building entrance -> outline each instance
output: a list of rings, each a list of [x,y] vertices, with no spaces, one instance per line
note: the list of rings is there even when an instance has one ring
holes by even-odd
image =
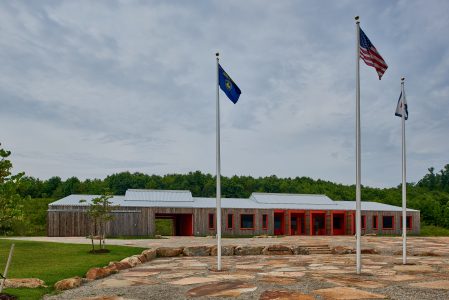
[[[275,212],[274,215],[274,234],[277,235],[283,235],[285,234],[284,229],[285,231],[284,214],[283,212]]]
[[[304,235],[305,233],[305,214],[303,213],[291,213],[290,216],[290,235]]]
[[[155,219],[158,220],[171,220],[172,222],[172,235],[177,236],[193,236],[193,215],[191,214],[155,214]]]

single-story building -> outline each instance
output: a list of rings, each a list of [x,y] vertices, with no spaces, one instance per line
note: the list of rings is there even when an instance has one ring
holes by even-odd
[[[222,234],[226,236],[257,235],[353,235],[355,231],[355,201],[334,201],[324,195],[265,193],[254,193],[248,198],[222,198]],[[147,190],[129,189],[124,196],[114,196],[110,200],[115,207],[112,213],[114,218],[106,227],[107,236],[150,236],[155,234],[156,219],[173,219],[173,235],[186,236],[203,236],[216,234],[216,198],[193,197],[190,191],[162,190]],[[90,224],[86,213],[90,200],[99,195],[71,195],[49,204],[47,222],[47,236],[86,236],[90,234]],[[362,201],[362,234],[372,233],[379,234],[401,234],[402,218],[402,208],[380,203]],[[407,232],[418,235],[420,231],[420,211],[407,208]]]

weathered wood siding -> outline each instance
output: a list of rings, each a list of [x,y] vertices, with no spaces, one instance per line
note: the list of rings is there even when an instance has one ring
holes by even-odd
[[[401,223],[402,212],[384,212],[368,211],[361,214],[366,216],[366,228],[362,230],[362,234],[371,233],[383,234],[390,235],[388,234],[398,235],[402,234],[402,221]],[[408,233],[416,234],[420,234],[420,212],[407,212],[407,216],[412,216],[412,228],[407,230]],[[394,219],[393,229],[384,229],[382,221],[383,221],[383,216],[392,216]],[[378,215],[378,229],[373,229],[373,216]]]
[[[216,235],[216,220],[215,209],[211,208],[153,208],[121,207],[113,213],[115,219],[107,224],[106,234],[110,236],[146,236],[155,234],[155,214],[191,214],[193,222],[193,234],[199,236]],[[274,234],[274,209],[222,209],[222,234],[227,236]],[[87,236],[91,233],[89,218],[86,212],[87,207],[77,206],[50,206],[47,215],[47,236]],[[371,233],[401,235],[401,229],[400,218],[403,212],[376,212],[368,211],[362,213],[366,218],[366,228],[362,230],[362,234]],[[242,229],[240,225],[240,217],[243,213],[254,215],[254,229]],[[420,234],[420,212],[408,212],[407,216],[412,216],[412,228],[408,233]],[[345,211],[345,233],[349,235],[353,234],[352,216],[356,214],[352,211]],[[332,235],[332,215],[330,211],[325,211],[326,235]],[[394,216],[394,229],[383,229],[382,216]],[[284,232],[287,236],[290,232],[290,215],[288,209],[284,213]],[[310,211],[305,211],[305,234],[310,235]],[[232,214],[234,219],[233,228],[229,229],[227,225],[228,214]],[[267,229],[262,229],[262,217],[265,213],[268,217],[268,225]],[[374,215],[378,215],[378,230],[372,228],[372,219]],[[209,214],[214,214],[214,229],[209,229]]]

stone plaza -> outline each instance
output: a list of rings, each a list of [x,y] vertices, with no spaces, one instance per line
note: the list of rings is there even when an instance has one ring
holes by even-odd
[[[364,253],[376,253],[363,255],[363,267],[361,276],[355,273],[355,256],[349,246],[352,240],[346,237],[335,241],[334,237],[327,237],[328,243],[332,254],[286,255],[236,255],[223,257],[223,268],[221,272],[216,271],[216,256],[189,256],[161,257],[125,270],[104,278],[87,282],[80,287],[65,291],[57,295],[47,297],[46,299],[111,299],[183,299],[187,298],[206,299],[236,298],[241,299],[449,299],[449,238],[437,238],[413,237],[409,239],[410,254],[407,265],[402,265],[402,258],[397,251],[400,244],[400,237],[364,237]],[[275,241],[285,244],[286,240],[280,239],[239,239],[243,243],[249,244],[250,240],[254,240],[252,247]],[[177,246],[177,239],[168,239],[166,245]],[[317,243],[324,243],[327,239],[323,236]],[[312,238],[307,242],[311,244]]]

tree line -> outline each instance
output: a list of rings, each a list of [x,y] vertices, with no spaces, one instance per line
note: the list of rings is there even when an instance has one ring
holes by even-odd
[[[149,175],[141,173],[122,172],[110,175],[103,179],[93,179],[79,180],[76,176],[63,180],[59,177],[54,177],[44,180],[32,177],[21,177],[17,190],[21,197],[42,198],[61,198],[71,194],[95,194],[99,195],[107,191],[116,195],[124,195],[127,189],[157,189],[190,190],[195,197],[215,197],[215,176],[198,171],[185,174]],[[282,193],[323,194],[334,200],[355,200],[355,186],[341,184],[307,177],[281,178],[273,175],[271,176],[254,178],[250,176],[242,176],[222,177],[222,196],[230,198],[247,198],[254,192]],[[407,183],[407,193],[408,207],[420,210],[423,222],[429,225],[443,226],[449,228],[449,163],[440,172],[436,173],[434,168],[429,168],[427,174],[417,183]],[[379,202],[392,205],[401,206],[401,185],[390,188],[384,188],[362,187],[362,200]]]

